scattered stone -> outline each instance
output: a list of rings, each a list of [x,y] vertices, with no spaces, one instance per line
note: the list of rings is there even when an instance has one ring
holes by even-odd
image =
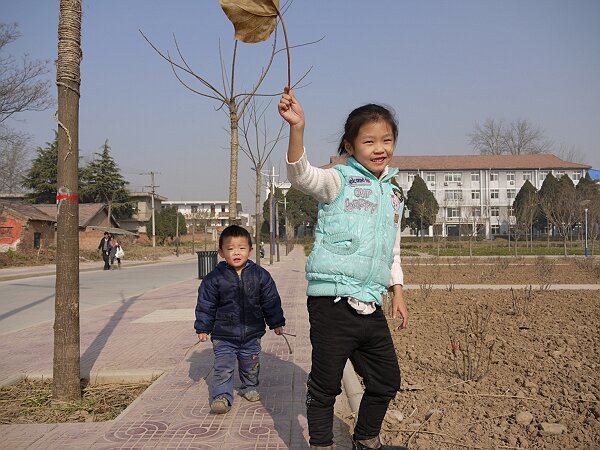
[[[385,422],[392,425],[403,421],[404,417],[403,413],[397,410],[388,410],[384,418]]]
[[[533,414],[532,414],[528,411],[521,411],[516,414],[515,419],[516,423],[520,424],[521,425],[529,425],[533,420]]]
[[[566,432],[567,428],[564,424],[543,422],[539,424],[540,430],[540,435],[542,436],[559,435]]]

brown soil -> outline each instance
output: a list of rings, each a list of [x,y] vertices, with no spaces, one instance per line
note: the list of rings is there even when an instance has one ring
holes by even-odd
[[[148,387],[151,383],[118,384],[87,386],[82,386],[82,401],[73,403],[57,402],[52,402],[52,381],[30,380],[26,379],[16,384],[0,389],[0,424],[96,422],[106,421],[114,419]]]
[[[451,284],[445,289],[415,289],[405,291],[411,322],[407,330],[396,331],[397,319],[390,322],[403,377],[401,391],[390,405],[382,433],[385,443],[408,445],[411,450],[528,448],[537,449],[600,449],[600,388],[598,384],[598,372],[600,368],[600,336],[597,329],[600,316],[600,290],[561,291],[541,290],[536,279],[538,266],[531,264],[514,268],[485,267],[481,264],[440,269],[431,283],[474,283],[484,272],[491,277],[486,282],[498,284],[533,284],[533,289],[503,290],[454,290]],[[598,278],[578,273],[583,270],[574,263],[569,266],[555,265],[550,283],[598,283]],[[431,267],[405,265],[405,277],[408,283],[431,279]]]

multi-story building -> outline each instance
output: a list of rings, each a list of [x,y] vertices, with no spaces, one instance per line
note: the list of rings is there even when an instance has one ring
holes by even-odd
[[[227,200],[219,201],[197,200],[191,201],[165,201],[161,204],[163,208],[170,207],[176,207],[178,211],[186,218],[186,226],[189,228],[193,224],[197,227],[206,227],[206,232],[211,232],[220,227],[224,227],[229,225],[229,203]],[[243,213],[242,204],[238,200],[237,205],[237,218],[241,225],[247,226],[250,222],[250,217],[248,213]]]
[[[564,161],[554,155],[546,154],[529,154],[525,155],[458,155],[436,156],[394,156],[389,165],[400,169],[397,181],[406,194],[409,190],[416,175],[420,176],[425,182],[429,190],[433,192],[440,206],[435,225],[428,230],[423,230],[425,235],[438,235],[445,236],[477,234],[489,238],[495,235],[507,233],[514,220],[512,205],[517,194],[527,179],[536,189],[540,188],[546,176],[551,172],[557,179],[567,174],[575,184],[592,168],[588,165]],[[340,157],[332,157],[328,167],[345,161]]]

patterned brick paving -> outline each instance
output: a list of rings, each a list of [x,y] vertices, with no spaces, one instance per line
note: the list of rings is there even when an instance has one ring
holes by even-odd
[[[194,310],[198,280],[194,279],[82,313],[81,326],[82,372],[94,375],[120,373],[124,375],[159,370],[164,373],[151,387],[114,421],[102,423],[18,425],[2,425],[0,448],[5,449],[203,449],[207,450],[228,449],[308,449],[304,400],[307,374],[310,367],[310,350],[307,313],[305,303],[304,255],[301,246],[272,266],[265,265],[275,278],[283,300],[287,323],[286,332],[297,335],[287,337],[294,353],[290,354],[283,338],[269,331],[262,341],[263,351],[261,358],[261,402],[251,403],[236,395],[231,411],[224,415],[214,415],[209,411],[207,382],[212,366],[212,353],[210,345],[197,343],[192,324],[193,317],[181,322],[181,311],[165,314],[165,318],[172,321],[139,320],[159,310]],[[52,374],[52,324],[48,323],[3,336],[0,346],[0,380],[5,380],[18,373]],[[348,405],[341,395],[336,412],[335,429],[338,449],[349,448]]]

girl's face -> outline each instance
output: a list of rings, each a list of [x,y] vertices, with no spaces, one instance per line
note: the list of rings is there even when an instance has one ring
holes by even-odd
[[[234,237],[225,238],[221,248],[219,248],[219,255],[232,267],[239,273],[244,268],[252,250],[252,247],[249,243],[247,238],[242,236]]]
[[[362,125],[353,144],[348,142],[345,143],[345,149],[347,153],[355,158],[360,164],[371,172],[378,178],[389,163],[393,154],[395,144],[393,130],[389,123],[383,120],[373,122],[369,122]]]

